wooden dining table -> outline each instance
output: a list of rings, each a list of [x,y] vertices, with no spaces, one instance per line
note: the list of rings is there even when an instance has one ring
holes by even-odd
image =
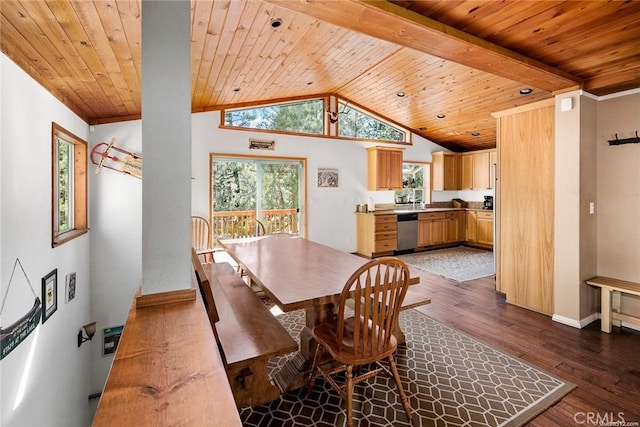
[[[300,350],[296,356],[288,361],[287,366],[273,377],[283,392],[304,385],[304,375],[313,346],[311,331],[314,326],[327,320],[334,312],[334,308],[347,281],[355,271],[370,260],[359,256],[320,244],[298,236],[287,234],[274,234],[265,236],[231,239],[219,239],[220,245],[246,273],[252,283],[256,285],[284,312],[302,309],[306,311],[306,325],[300,336]],[[428,297],[412,295],[404,308],[431,303]],[[419,277],[411,277],[410,283],[415,284],[419,282]]]

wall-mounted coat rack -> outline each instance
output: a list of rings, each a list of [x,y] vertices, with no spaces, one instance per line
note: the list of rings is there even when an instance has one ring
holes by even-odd
[[[640,138],[638,134],[638,131],[635,132],[635,137],[620,139],[618,137],[617,132],[615,135],[615,140],[609,140],[609,145],[619,145],[633,143],[640,143]]]

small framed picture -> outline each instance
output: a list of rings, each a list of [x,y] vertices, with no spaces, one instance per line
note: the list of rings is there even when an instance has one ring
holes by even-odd
[[[57,309],[57,269],[55,269],[42,278],[42,299],[43,303],[42,308],[42,323],[44,324],[48,319]]]
[[[318,188],[334,188],[338,187],[338,179],[339,175],[338,173],[338,169],[334,168],[318,168]]]
[[[103,329],[103,356],[111,355],[115,353],[124,327],[125,326],[121,325]]]
[[[76,273],[74,272],[66,275],[66,294],[65,292],[66,298],[66,302],[68,302],[74,299],[75,298],[76,286]]]

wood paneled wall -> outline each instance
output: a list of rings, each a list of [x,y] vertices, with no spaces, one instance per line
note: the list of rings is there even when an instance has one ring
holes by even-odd
[[[552,100],[523,111],[517,110],[498,114],[498,151],[500,160],[498,200],[499,235],[498,240],[500,258],[498,268],[498,289],[505,293],[507,302],[547,314],[553,314],[554,240],[554,108]]]

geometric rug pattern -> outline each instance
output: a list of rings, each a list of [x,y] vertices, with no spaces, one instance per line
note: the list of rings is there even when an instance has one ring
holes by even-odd
[[[433,319],[414,309],[401,312],[400,323],[408,342],[399,346],[396,355],[397,366],[412,409],[413,426],[516,426],[524,424],[567,394],[574,386],[521,360],[503,353]],[[240,416],[244,426],[343,426],[346,421],[342,400],[320,376],[310,394],[303,388],[282,394],[280,399],[262,406],[241,408]],[[400,401],[393,381],[383,374],[355,386],[353,416],[355,426],[410,426]],[[304,311],[299,310],[277,316],[296,340],[304,325]],[[286,361],[287,356],[271,360],[269,370],[276,369]]]
[[[464,246],[442,249],[399,255],[398,257],[411,266],[416,267],[434,274],[461,282],[480,278],[490,276],[495,274],[494,260],[494,253],[490,251],[466,247]]]

